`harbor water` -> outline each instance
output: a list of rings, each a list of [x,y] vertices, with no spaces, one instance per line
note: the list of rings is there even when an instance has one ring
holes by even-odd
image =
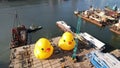
[[[77,18],[74,14],[74,11],[77,10],[87,10],[91,5],[96,8],[100,8],[103,9],[104,7],[104,6],[108,5],[111,7],[115,5],[116,4],[120,9],[120,1],[118,0],[24,0],[20,1],[0,1],[0,67],[3,68],[8,68],[9,62],[10,45],[11,35],[11,29],[18,24],[22,24],[29,28],[30,25],[35,25],[39,26],[39,25],[43,27],[44,28],[36,32],[29,34],[29,37],[31,41],[31,43],[35,43],[39,38],[44,37],[49,39],[53,37],[60,36],[61,36],[63,32],[56,26],[56,21],[60,20],[64,20],[68,25],[71,25],[71,27],[76,28],[77,22]],[[80,32],[86,32],[90,34],[103,42],[107,44],[105,49],[112,50],[112,48],[119,49],[120,47],[120,35],[117,35],[111,32],[108,27],[101,28],[93,24],[89,23],[85,21],[82,21],[82,23],[81,27]],[[16,21],[15,16],[16,12],[18,14],[18,18]]]

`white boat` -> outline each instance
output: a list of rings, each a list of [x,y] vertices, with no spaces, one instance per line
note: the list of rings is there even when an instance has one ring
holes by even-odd
[[[97,49],[101,50],[105,49],[105,43],[102,42],[97,39],[89,34],[85,32],[84,33],[80,33],[80,35],[84,38],[89,42],[91,42],[89,43],[93,45],[93,48],[94,46],[96,50]]]
[[[81,13],[77,10],[73,12],[75,13],[73,14],[77,14]]]
[[[71,29],[71,27],[70,26],[65,23],[67,22],[61,21],[57,21],[56,24],[59,28],[65,32],[68,31],[68,32],[72,32]]]
[[[65,21],[58,21],[55,23],[63,25],[65,27],[70,29],[71,27],[67,25]]]

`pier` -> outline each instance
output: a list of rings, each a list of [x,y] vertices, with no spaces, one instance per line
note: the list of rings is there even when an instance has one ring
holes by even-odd
[[[90,62],[86,57],[86,53],[87,54],[93,50],[94,50],[94,49],[90,47],[86,47],[83,45],[79,44],[77,54],[77,59],[76,61],[72,60],[71,56],[72,56],[73,51],[66,51],[60,50],[57,46],[58,41],[60,38],[61,37],[57,37],[50,39],[50,40],[52,44],[53,46],[54,44],[54,54],[49,58],[44,60],[40,60],[35,57],[33,53],[34,45],[34,44],[29,45],[25,46],[18,47],[13,49],[11,49],[10,58],[10,63],[9,68],[67,68],[65,67],[74,68],[93,68]]]

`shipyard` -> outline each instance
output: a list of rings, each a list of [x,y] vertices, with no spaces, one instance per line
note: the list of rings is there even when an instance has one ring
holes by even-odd
[[[119,68],[120,66],[120,9],[119,0],[113,1],[106,0],[106,1],[102,0],[98,1],[99,0],[54,0],[56,1],[50,0],[20,0],[22,1],[16,0],[2,0],[0,3],[1,7],[0,8],[0,19],[1,25],[0,30],[1,36],[0,59],[0,67],[3,68]]]

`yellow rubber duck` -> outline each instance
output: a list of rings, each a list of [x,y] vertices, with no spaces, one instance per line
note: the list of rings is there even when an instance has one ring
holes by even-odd
[[[38,40],[35,45],[34,52],[35,57],[39,59],[46,59],[50,57],[53,53],[53,49],[54,50],[52,45],[51,44],[48,39],[44,38],[42,38]]]
[[[66,50],[72,50],[74,48],[75,44],[74,35],[73,37],[72,33],[68,32],[65,32],[62,36],[58,43],[58,45],[61,49]]]

